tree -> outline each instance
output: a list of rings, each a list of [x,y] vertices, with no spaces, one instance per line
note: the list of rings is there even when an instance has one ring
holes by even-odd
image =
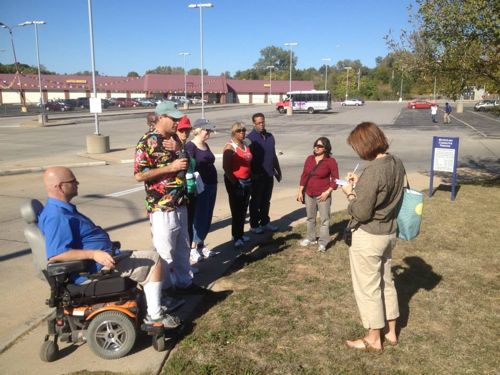
[[[19,71],[23,74],[37,74],[38,70],[37,66],[31,66],[26,64],[20,63],[18,63]],[[7,64],[5,65],[0,63],[0,73],[7,74],[12,74],[16,73],[16,68],[15,64]],[[47,70],[45,66],[41,65],[40,64],[40,68],[41,74],[56,74],[55,72],[49,71]]]
[[[187,74],[192,75],[201,75],[201,70],[198,68],[192,68],[194,69],[190,69]],[[202,71],[204,72],[204,76],[207,76],[209,74],[207,70],[205,69]]]
[[[130,71],[127,75],[127,77],[139,77],[139,74],[138,73],[134,71]]]
[[[454,98],[459,97],[465,87],[486,85],[496,92],[500,92],[500,32],[499,23],[500,5],[499,1],[481,0],[415,0],[419,7],[416,13],[412,14],[410,8],[410,22],[414,29],[410,32],[403,30],[398,41],[391,36],[386,37],[389,47],[395,52],[407,52],[407,65],[412,66],[419,77],[431,83],[437,74],[440,78],[440,88]]]
[[[91,71],[83,70],[85,71],[80,71],[70,74],[73,75],[78,75],[87,76],[92,75],[92,72]],[[95,75],[98,76],[100,75],[98,71],[95,71]]]
[[[146,71],[146,74],[184,74],[184,71],[182,67],[161,66],[159,66],[154,69]]]
[[[273,46],[269,46],[264,48],[260,51],[261,58],[252,66],[256,69],[266,69],[267,66],[274,66],[278,70],[290,70],[290,52],[280,47]],[[298,59],[296,55],[297,54],[293,54],[292,61],[292,68],[295,69]]]

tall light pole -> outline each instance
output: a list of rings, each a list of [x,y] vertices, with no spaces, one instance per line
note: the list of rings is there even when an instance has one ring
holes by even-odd
[[[402,102],[403,100],[403,82],[404,72],[404,68],[401,69],[401,74],[400,89],[400,93],[399,102]]]
[[[274,65],[270,65],[265,68],[268,69],[269,69],[269,103],[271,103],[272,87],[272,69],[276,68],[275,67]]]
[[[44,21],[26,21],[17,25],[23,27],[25,26],[34,25],[35,32],[36,52],[37,61],[38,75],[39,90],[40,98],[40,102],[42,114],[41,119],[43,127],[45,124],[45,106],[44,99],[42,93],[41,73],[40,64],[39,48],[38,35],[38,25],[43,25],[47,23]]]
[[[328,70],[328,66],[329,65],[326,63],[331,61],[331,58],[322,58],[322,62],[323,60],[325,63],[325,90],[327,90]]]
[[[434,77],[434,83],[433,98],[434,103],[436,100],[436,92],[437,76],[437,72],[435,72]],[[441,62],[441,60],[437,60],[436,63],[437,61],[438,67]]]
[[[200,59],[201,73],[200,71],[201,77],[201,99],[202,103],[201,116],[203,120],[205,118],[204,113],[204,74],[203,69],[204,71],[203,58],[203,23],[202,8],[212,8],[214,5],[211,3],[197,3],[195,4],[189,4],[188,7],[191,8],[199,8],[200,30]]]
[[[288,43],[284,43],[284,45],[289,47],[290,51],[290,64],[289,83],[289,92],[293,91],[292,90],[292,71],[293,53],[292,48],[293,46],[297,46],[299,44],[296,42],[286,42]],[[291,99],[289,102],[289,107],[291,107]]]
[[[27,112],[25,96],[23,91],[22,88],[19,71],[18,63],[16,54],[12,29],[18,25],[15,25],[11,27],[1,22],[0,22],[0,28],[3,28],[8,29],[10,36],[11,43],[13,54],[15,65],[18,82],[21,100],[21,109],[23,112]]]
[[[351,67],[344,67],[344,68],[346,71],[346,89],[345,100],[349,99],[348,98],[348,93],[349,81],[348,82],[349,75],[349,71],[353,68]]]
[[[183,56],[183,62],[184,80],[184,96],[187,101],[187,82],[186,63],[186,56],[190,55],[190,53],[188,52],[180,52],[179,55],[182,56]]]

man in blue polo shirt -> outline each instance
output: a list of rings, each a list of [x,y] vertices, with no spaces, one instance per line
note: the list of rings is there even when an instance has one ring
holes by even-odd
[[[264,114],[260,113],[256,113],[251,117],[255,128],[246,136],[251,142],[250,148],[253,156],[251,164],[252,180],[250,204],[250,220],[251,232],[258,234],[262,234],[265,230],[272,231],[277,231],[278,227],[271,224],[269,214],[270,204],[273,188],[273,176],[280,183],[282,175],[278,159],[275,150],[275,140],[272,134],[266,131]]]
[[[167,314],[161,304],[162,270],[158,254],[152,251],[136,251],[129,257],[115,264],[113,246],[108,235],[102,228],[95,225],[90,219],[78,212],[77,207],[69,202],[78,194],[78,187],[79,183],[70,169],[63,167],[49,167],[44,174],[44,182],[48,197],[47,202],[38,219],[38,225],[45,238],[48,262],[62,262],[80,260],[91,260],[88,272],[93,273],[97,272],[103,267],[116,270],[123,277],[127,277],[142,285],[147,303],[147,315],[144,321],[147,324],[163,326],[167,328],[174,328],[180,325],[180,320],[176,317]],[[87,282],[86,278],[79,275],[72,275],[73,283],[80,284]]]

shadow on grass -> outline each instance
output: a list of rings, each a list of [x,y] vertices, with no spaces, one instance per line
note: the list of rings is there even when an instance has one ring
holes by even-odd
[[[344,237],[344,232],[347,225],[349,223],[349,219],[344,219],[344,220],[337,222],[336,222],[332,225],[330,225],[330,234],[332,239],[331,240],[327,247],[331,247],[335,246],[336,243],[342,241]]]
[[[403,259],[406,266],[397,265],[392,267],[392,271],[394,276],[395,285],[398,295],[399,306],[400,312],[400,316],[397,321],[398,332],[398,336],[401,329],[406,327],[410,314],[410,309],[409,304],[414,295],[421,289],[429,291],[435,288],[442,280],[442,276],[432,271],[432,266],[428,264],[420,257],[410,256]]]

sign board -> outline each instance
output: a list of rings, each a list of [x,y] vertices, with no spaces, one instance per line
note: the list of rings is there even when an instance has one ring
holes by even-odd
[[[102,113],[102,107],[101,98],[96,98],[93,97],[89,98],[89,103],[90,113]]]
[[[434,136],[433,139],[432,156],[430,180],[429,196],[432,196],[433,190],[433,179],[435,171],[452,173],[452,179],[451,200],[455,200],[456,182],[456,174],[458,155],[459,137],[444,137]]]

